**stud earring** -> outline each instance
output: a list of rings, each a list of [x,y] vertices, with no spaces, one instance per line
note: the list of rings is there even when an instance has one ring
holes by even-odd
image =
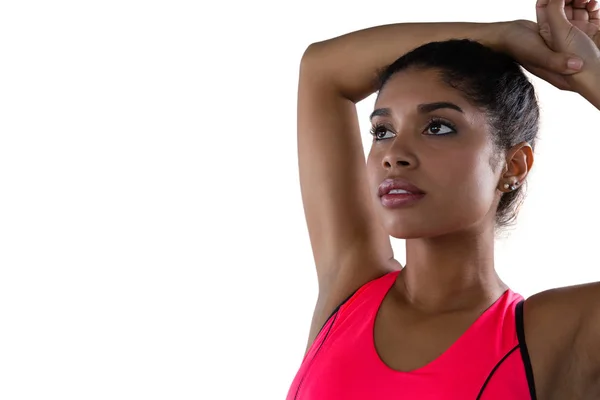
[[[510,189],[512,191],[516,189],[518,187],[519,183],[520,182],[516,182],[512,184],[506,183],[504,185],[504,189]]]

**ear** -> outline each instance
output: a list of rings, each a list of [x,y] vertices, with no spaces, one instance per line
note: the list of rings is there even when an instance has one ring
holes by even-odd
[[[503,192],[510,192],[514,189],[505,188],[505,184],[513,185],[517,187],[521,186],[525,180],[533,165],[534,159],[533,150],[530,144],[526,142],[522,142],[512,147],[506,154],[506,162],[503,173],[498,184],[498,189]]]

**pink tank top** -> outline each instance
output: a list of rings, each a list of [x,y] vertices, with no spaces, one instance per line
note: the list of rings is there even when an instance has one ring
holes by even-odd
[[[337,308],[323,327],[304,358],[287,396],[287,400],[439,400],[516,400],[535,399],[535,388],[531,366],[524,338],[523,323],[523,297],[509,289],[473,323],[461,337],[439,357],[430,363],[414,371],[404,372],[392,370],[380,359],[375,349],[373,335],[375,316],[385,296],[393,285],[400,271],[394,271],[365,284]]]

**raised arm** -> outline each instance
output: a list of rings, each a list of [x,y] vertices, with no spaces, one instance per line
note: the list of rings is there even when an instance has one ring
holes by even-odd
[[[394,259],[389,238],[378,219],[369,186],[355,103],[375,92],[377,73],[405,53],[428,42],[447,40],[453,38],[472,38],[492,47],[496,46],[499,33],[504,23],[488,24],[466,23],[408,23],[374,27],[310,45],[301,60],[298,96],[298,143],[301,192],[319,282],[319,294],[310,330],[308,346],[312,344],[320,329],[337,306],[363,284],[388,272],[401,267]]]

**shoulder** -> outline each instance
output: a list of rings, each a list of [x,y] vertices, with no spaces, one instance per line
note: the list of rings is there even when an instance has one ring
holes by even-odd
[[[557,390],[556,385],[566,385],[592,388],[600,373],[600,303],[600,282],[545,290],[526,299],[523,306],[523,321],[525,337],[534,375],[536,387],[540,394]],[[555,379],[562,376],[560,383]],[[570,390],[565,387],[559,390]]]

